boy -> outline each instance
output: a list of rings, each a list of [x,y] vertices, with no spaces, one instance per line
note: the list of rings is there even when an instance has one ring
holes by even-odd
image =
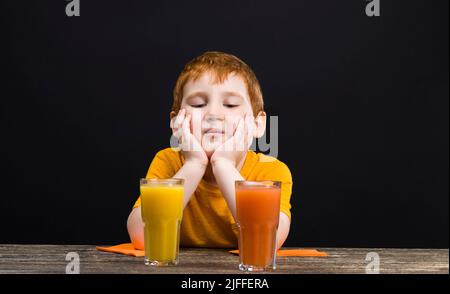
[[[180,236],[180,246],[194,247],[237,248],[238,228],[236,224],[235,180],[275,180],[282,181],[281,204],[276,248],[280,248],[288,236],[290,224],[290,197],[292,189],[292,179],[288,167],[279,160],[248,150],[253,138],[259,138],[264,134],[266,123],[266,115],[263,109],[263,99],[259,83],[251,69],[243,61],[232,55],[219,52],[207,52],[187,63],[179,76],[173,92],[174,101],[170,115],[173,134],[179,141],[179,151],[169,148],[159,151],[154,158],[148,171],[146,178],[184,178],[183,215]],[[144,249],[143,225],[139,198],[136,202],[128,219],[127,226],[130,238],[135,248]]]

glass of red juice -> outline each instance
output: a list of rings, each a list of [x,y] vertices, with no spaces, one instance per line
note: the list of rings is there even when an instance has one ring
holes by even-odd
[[[280,206],[281,182],[277,181],[235,181],[237,217],[237,222],[239,230],[239,237],[238,241],[240,262],[239,269],[243,271],[271,271],[276,269],[276,238],[279,222]]]

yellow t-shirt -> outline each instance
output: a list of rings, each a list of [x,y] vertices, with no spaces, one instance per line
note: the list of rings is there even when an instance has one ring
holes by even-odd
[[[218,186],[208,183],[202,179],[183,212],[183,217],[181,225],[180,238],[181,246],[190,247],[233,248],[237,248],[237,242],[238,230],[234,219]],[[280,211],[284,213],[291,219],[290,208],[290,198],[292,190],[292,178],[289,168],[282,162],[272,157],[249,150],[247,153],[245,161],[240,173],[245,180],[254,181],[265,180],[282,181],[280,205]],[[154,158],[147,173],[146,178],[172,178],[185,162],[181,152],[171,148],[167,148],[158,152]],[[140,206],[141,201],[139,196],[133,208]]]

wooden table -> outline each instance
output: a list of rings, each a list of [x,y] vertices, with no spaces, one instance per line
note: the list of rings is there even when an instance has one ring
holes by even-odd
[[[237,269],[238,257],[220,249],[198,249],[184,248],[180,249],[179,265],[175,267],[154,268],[145,266],[142,257],[135,257],[98,251],[91,245],[0,245],[0,274],[9,273],[13,274],[30,273],[41,273],[64,274],[68,263],[65,256],[69,252],[76,252],[80,258],[80,273],[85,274],[111,273],[144,274],[170,273],[179,274],[233,274],[242,273]],[[380,273],[430,273],[449,274],[449,249],[421,249],[329,248],[317,248],[328,253],[329,257],[278,257],[277,262],[277,269],[274,273],[313,273],[317,274],[328,273],[357,273],[364,274],[369,261],[366,261],[366,257],[369,252],[377,252],[380,259]]]

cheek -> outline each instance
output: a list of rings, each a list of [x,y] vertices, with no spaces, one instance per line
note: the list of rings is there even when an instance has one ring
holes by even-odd
[[[240,119],[244,117],[245,116],[234,115],[232,116],[227,116],[225,120],[225,129],[228,136],[233,135],[237,127],[237,125]]]
[[[202,117],[203,115],[201,111],[202,110],[195,109],[193,109],[187,112],[190,114],[191,114],[191,122],[190,126],[192,134],[193,132],[197,130],[201,130]]]
[[[195,130],[201,130],[201,126],[202,122],[201,118],[194,118],[193,116],[191,123],[191,131],[193,132]]]

